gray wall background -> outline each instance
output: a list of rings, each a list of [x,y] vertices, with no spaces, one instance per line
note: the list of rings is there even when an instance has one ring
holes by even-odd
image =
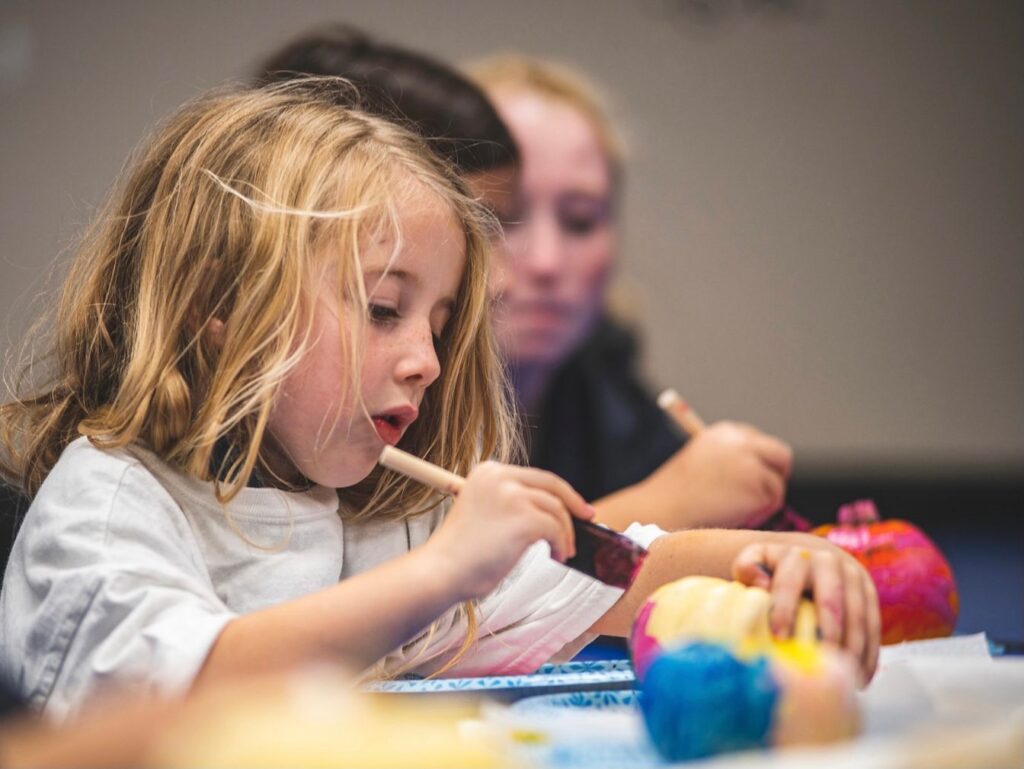
[[[0,11],[0,353],[17,341],[61,270],[67,251],[147,127],[202,89],[242,76],[269,49],[322,21],[342,20],[450,60],[470,59],[500,49],[519,49],[577,64],[605,86],[632,146],[621,275],[647,329],[648,368],[652,384],[677,386],[709,420],[727,416],[752,422],[793,442],[802,471],[1020,473],[1024,454],[1024,3],[1005,1],[791,0],[769,6],[755,0],[693,0],[465,2],[16,2],[3,0]]]

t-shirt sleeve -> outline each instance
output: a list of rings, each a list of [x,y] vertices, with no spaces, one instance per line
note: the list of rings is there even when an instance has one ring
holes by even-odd
[[[216,594],[187,519],[165,490],[138,464],[106,458],[100,457],[89,467],[55,467],[25,519],[8,565],[0,609],[4,663],[32,705],[54,718],[65,718],[98,690],[114,684],[169,694],[187,690],[225,624],[234,617]]]

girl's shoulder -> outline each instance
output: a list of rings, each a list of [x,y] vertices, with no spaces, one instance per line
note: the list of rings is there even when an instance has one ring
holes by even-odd
[[[318,518],[337,515],[338,499],[334,490],[319,487],[303,492],[286,492],[270,488],[243,488],[228,502],[219,502],[214,482],[194,478],[146,448],[133,444],[117,449],[98,448],[84,437],[69,444],[41,488],[37,499],[45,493],[64,496],[67,492],[85,494],[91,507],[108,499],[113,509],[145,507],[155,514],[170,509],[187,517],[225,519],[225,513],[236,522],[286,519],[295,522],[311,517]]]
[[[75,440],[66,447],[31,502],[18,535],[19,545],[34,552],[50,543],[59,543],[63,552],[97,552],[115,542],[187,532],[187,525],[173,501],[157,480],[130,450],[99,448],[83,437]]]
[[[34,497],[29,511],[60,508],[64,516],[87,515],[108,515],[119,499],[132,498],[145,499],[149,505],[159,506],[161,484],[140,459],[134,447],[110,449],[95,446],[87,437],[80,437],[66,447]]]
[[[97,447],[87,437],[80,437],[66,446],[58,460],[42,484],[36,497],[74,490],[97,492],[114,491],[126,482],[126,476],[133,474],[149,475],[134,452],[127,448],[108,449]]]

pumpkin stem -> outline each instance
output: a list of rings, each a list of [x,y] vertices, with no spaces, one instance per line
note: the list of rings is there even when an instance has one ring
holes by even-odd
[[[878,510],[873,500],[864,499],[856,501],[840,506],[838,513],[838,520],[840,524],[854,525],[861,524],[867,524],[877,522],[880,518]]]

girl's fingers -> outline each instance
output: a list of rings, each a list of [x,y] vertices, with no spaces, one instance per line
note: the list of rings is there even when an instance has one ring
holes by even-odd
[[[519,481],[526,485],[544,490],[558,498],[569,512],[576,517],[589,521],[594,517],[596,511],[572,487],[569,483],[553,473],[547,471],[529,467],[509,468],[515,471],[515,475]]]
[[[766,551],[769,546],[762,544],[754,544],[744,547],[733,562],[732,567],[733,578],[746,585],[760,587],[766,590],[770,590],[772,580],[771,571],[767,565],[768,561],[768,556]]]
[[[533,530],[537,535],[536,540],[543,539],[550,545],[552,557],[563,564],[571,555],[565,536],[564,530],[560,524],[554,517],[547,515],[538,515],[533,523]]]
[[[811,571],[812,554],[810,550],[799,548],[791,548],[781,559],[775,568],[772,580],[772,606],[770,614],[770,625],[772,632],[776,637],[784,639],[789,637],[794,623],[798,603],[808,583],[808,577]]]
[[[554,520],[559,525],[560,533],[560,544],[558,549],[565,557],[557,559],[563,561],[574,556],[576,553],[573,526],[561,500],[548,492],[541,489],[523,486],[522,494],[525,501],[539,512]]]
[[[529,545],[541,540],[548,542],[551,550],[551,557],[563,563],[567,558],[571,557],[571,547],[566,535],[565,528],[557,516],[540,507],[531,499],[524,499],[528,495],[535,492],[523,487],[522,492],[521,504],[513,509],[513,513]],[[561,516],[566,517],[564,511]]]
[[[836,558],[826,551],[819,551],[812,554],[813,574],[813,594],[818,624],[822,639],[837,646],[842,645],[844,633],[844,623],[848,617],[844,590],[856,585],[845,582],[840,564],[836,563]]]
[[[847,591],[847,610],[854,614],[847,623],[847,635],[844,645],[858,661],[861,667],[862,685],[866,685],[871,679],[877,666],[881,636],[881,621],[876,589],[870,576],[857,562],[849,561],[845,564],[847,579],[853,587]]]
[[[879,603],[875,586],[869,575],[864,581],[865,585],[867,621],[867,653],[864,667],[865,677],[864,682],[865,686],[871,679],[877,669],[881,639],[881,620]]]
[[[855,564],[844,564],[845,578],[848,582],[849,586],[845,592],[846,602],[846,619],[844,636],[842,646],[848,650],[862,667],[864,663],[866,638],[865,628],[866,622],[864,588]]]
[[[788,637],[794,622],[798,603],[808,585],[812,554],[812,550],[783,545],[757,543],[744,548],[733,562],[733,577],[747,585],[763,587],[772,593],[772,607],[770,617],[770,624],[773,634],[779,637]]]
[[[733,577],[745,584],[769,588],[772,594],[770,624],[773,634],[780,638],[789,637],[801,596],[809,588],[813,593],[822,640],[845,648],[860,666],[863,683],[868,683],[877,668],[880,639],[881,619],[876,589],[866,571],[852,557],[834,552],[832,548],[796,547],[790,545],[758,544],[745,547],[733,562]]]

